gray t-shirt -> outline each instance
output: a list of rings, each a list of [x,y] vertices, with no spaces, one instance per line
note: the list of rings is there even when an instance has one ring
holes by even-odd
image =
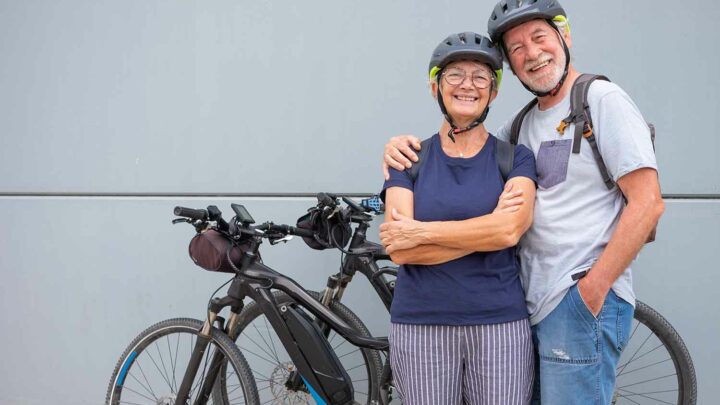
[[[557,306],[567,291],[575,282],[571,277],[575,273],[591,268],[605,248],[616,226],[624,206],[624,199],[618,187],[608,190],[603,181],[590,144],[583,138],[579,155],[571,153],[575,125],[568,126],[562,136],[556,129],[561,120],[570,113],[569,94],[563,101],[544,112],[536,106],[526,116],[519,134],[519,143],[527,146],[535,153],[538,176],[538,186],[533,225],[520,241],[521,276],[532,324],[537,324]],[[615,181],[629,172],[646,167],[657,169],[655,157],[648,127],[637,107],[625,92],[615,84],[597,79],[589,88],[588,101],[599,150],[610,174]],[[630,267],[615,282],[612,288],[618,296],[634,305],[635,300]],[[499,129],[497,137],[505,140],[509,139],[512,118]]]

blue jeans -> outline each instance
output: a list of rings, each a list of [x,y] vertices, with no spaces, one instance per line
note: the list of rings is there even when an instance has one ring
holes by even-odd
[[[612,399],[615,382],[615,371],[622,350],[626,345],[631,330],[634,308],[627,302],[618,297],[612,290],[608,293],[600,313],[597,318],[589,311],[578,291],[576,284],[570,288],[561,302],[549,315],[532,328],[533,337],[536,353],[536,375],[532,404],[563,405],[567,404],[608,405]]]

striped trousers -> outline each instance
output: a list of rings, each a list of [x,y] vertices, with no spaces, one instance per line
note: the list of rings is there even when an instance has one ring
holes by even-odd
[[[534,372],[534,362],[531,332],[528,319],[499,324],[465,326],[392,324],[389,337],[391,366],[395,384],[404,405],[457,405],[461,404],[494,405],[524,405],[530,402]]]

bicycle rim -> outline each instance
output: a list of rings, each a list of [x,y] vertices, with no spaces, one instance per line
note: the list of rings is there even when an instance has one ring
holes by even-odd
[[[201,321],[190,319],[174,319],[159,323],[147,329],[133,341],[119,361],[110,383],[106,403],[113,405],[127,404],[146,405],[175,405],[176,395],[197,339],[198,332],[202,325]],[[214,330],[213,336],[208,346],[193,384],[189,403],[193,403],[199,395],[200,388],[210,370],[209,365],[214,354],[220,352],[227,359],[223,363],[222,374],[218,376],[227,386],[234,387],[219,400],[211,398],[207,401],[207,405],[228,405],[254,403],[256,393],[246,363],[229,338]]]
[[[621,356],[616,372],[616,388],[612,403],[617,405],[662,404],[694,405],[696,401],[696,384],[693,364],[686,346],[674,328],[658,313],[644,303],[637,301],[631,336]]]

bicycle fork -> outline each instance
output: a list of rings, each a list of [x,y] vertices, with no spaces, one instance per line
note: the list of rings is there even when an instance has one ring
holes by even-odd
[[[199,368],[211,339],[211,332],[213,324],[218,320],[223,320],[218,315],[221,309],[232,304],[231,313],[227,327],[222,329],[235,341],[240,313],[242,309],[242,302],[230,297],[226,297],[222,299],[213,299],[209,305],[208,316],[198,336],[187,368],[176,397],[175,405],[183,405],[187,404]],[[205,378],[200,387],[195,405],[205,405],[210,397],[217,378],[225,361],[225,355],[218,349],[213,355],[206,374],[204,370]]]

